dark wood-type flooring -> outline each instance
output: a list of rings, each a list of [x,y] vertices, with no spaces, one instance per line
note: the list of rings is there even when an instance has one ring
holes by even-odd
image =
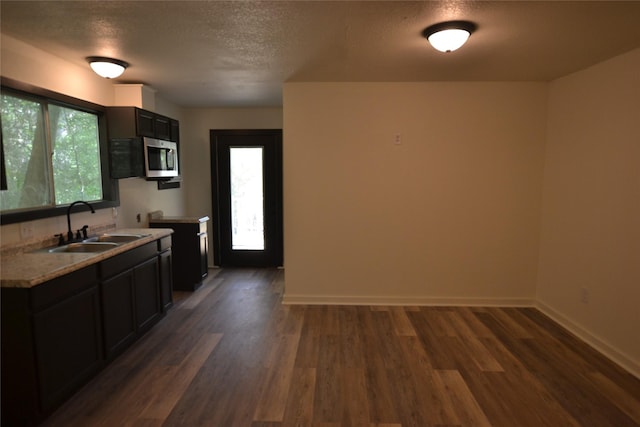
[[[176,305],[159,324],[48,419],[45,426],[165,426],[262,427],[301,426],[326,427],[351,426],[383,427],[428,426],[562,426],[619,427],[640,425],[640,381],[597,353],[533,308],[326,306],[282,306],[282,271],[278,270],[221,270],[193,294],[176,294]]]

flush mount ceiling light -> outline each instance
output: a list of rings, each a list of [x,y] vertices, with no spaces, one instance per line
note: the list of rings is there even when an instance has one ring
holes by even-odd
[[[94,72],[102,77],[109,79],[116,78],[120,76],[129,65],[127,62],[115,59],[104,57],[92,56],[86,58]]]
[[[430,43],[434,48],[442,52],[451,52],[461,47],[467,40],[477,27],[474,23],[467,21],[448,21],[429,26],[424,30],[422,34]]]

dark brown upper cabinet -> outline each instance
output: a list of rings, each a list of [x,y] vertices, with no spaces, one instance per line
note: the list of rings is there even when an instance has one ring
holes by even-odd
[[[107,107],[107,115],[109,139],[117,138],[148,137],[172,141],[179,142],[179,122],[174,119],[146,110],[135,107]]]

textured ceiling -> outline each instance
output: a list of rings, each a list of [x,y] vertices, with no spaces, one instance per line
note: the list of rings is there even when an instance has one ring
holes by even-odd
[[[640,46],[640,1],[535,1],[531,2],[515,1],[265,1],[3,1],[0,5],[1,32],[80,65],[86,65],[84,58],[92,55],[109,56],[128,61],[131,65],[117,83],[146,83],[158,91],[160,96],[181,106],[208,107],[247,107],[280,106],[282,102],[282,83],[288,81],[549,81]],[[453,19],[473,20],[479,27],[464,47],[455,52],[446,54],[435,51],[420,34],[430,24]]]

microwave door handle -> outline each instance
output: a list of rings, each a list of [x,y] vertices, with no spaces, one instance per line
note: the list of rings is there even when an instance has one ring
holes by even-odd
[[[173,169],[174,157],[174,151],[173,149],[169,149],[168,151],[167,149],[166,157],[165,162],[166,160],[166,168],[167,170],[171,170]]]

